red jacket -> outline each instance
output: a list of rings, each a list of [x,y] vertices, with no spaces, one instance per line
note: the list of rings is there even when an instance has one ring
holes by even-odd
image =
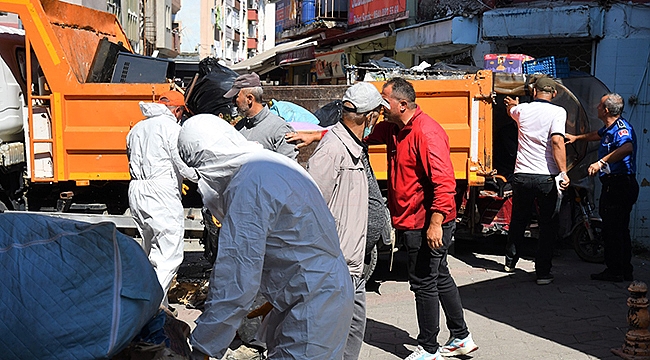
[[[377,124],[374,130],[365,140],[367,144],[386,144],[388,161],[388,199],[393,225],[396,229],[407,230],[424,229],[428,226],[432,212],[438,212],[444,215],[443,224],[456,219],[455,192],[455,177],[450,155],[449,139],[443,128],[434,120],[423,112],[418,105],[416,112],[406,125],[401,129],[395,124],[384,121]]]

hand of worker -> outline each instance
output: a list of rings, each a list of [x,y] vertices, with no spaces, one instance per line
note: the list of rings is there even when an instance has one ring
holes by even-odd
[[[556,184],[558,191],[563,191],[567,189],[570,184],[570,180],[565,172],[562,172],[555,177]]]
[[[575,142],[576,140],[576,136],[571,134],[566,133],[564,137],[565,137],[565,144],[570,144]]]
[[[187,191],[189,190],[189,186],[185,184],[182,184],[182,190],[181,188],[182,194],[183,195],[187,195]]]
[[[592,176],[596,175],[598,172],[602,170],[605,174],[609,174],[610,172],[609,164],[601,159],[591,164],[588,169],[588,173],[591,177]]]
[[[435,225],[431,224],[427,230],[427,242],[429,247],[434,250],[442,247],[443,243],[442,238],[443,234],[442,225]]]
[[[519,99],[520,98],[516,97],[514,99],[508,96],[506,96],[504,100],[504,102],[507,108],[508,111],[509,109],[509,107],[518,105],[519,103]]]
[[[295,142],[297,143],[296,147],[299,149],[306,146],[310,145],[313,141],[320,141],[322,137],[322,133],[319,131],[315,131],[313,132],[290,132],[285,135],[287,142]]]

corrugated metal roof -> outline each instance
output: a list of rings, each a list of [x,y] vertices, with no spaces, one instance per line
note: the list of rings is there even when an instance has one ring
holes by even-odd
[[[257,55],[253,57],[233,65],[229,67],[235,71],[239,71],[248,70],[253,71],[257,68],[262,67],[265,61],[275,57],[276,53],[288,50],[306,42],[312,40],[312,37],[302,39],[293,41],[277,45],[276,46]]]

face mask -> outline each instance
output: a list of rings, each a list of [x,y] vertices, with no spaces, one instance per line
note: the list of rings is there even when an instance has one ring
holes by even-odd
[[[372,131],[372,126],[364,128],[363,138],[367,137],[368,136],[369,136]]]

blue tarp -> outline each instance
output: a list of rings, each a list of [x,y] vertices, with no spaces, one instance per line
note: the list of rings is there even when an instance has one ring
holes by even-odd
[[[112,223],[91,224],[41,215],[6,213],[0,215],[0,320],[0,358],[5,359],[99,359],[110,358],[126,347],[143,326],[157,314],[163,294],[154,271],[141,247],[133,239],[118,232]]]
[[[315,124],[319,124],[319,119],[313,114],[308,110],[296,104],[290,102],[284,101],[279,101],[274,99],[271,101],[272,105],[269,108],[270,111],[281,117],[288,122],[299,122]]]

